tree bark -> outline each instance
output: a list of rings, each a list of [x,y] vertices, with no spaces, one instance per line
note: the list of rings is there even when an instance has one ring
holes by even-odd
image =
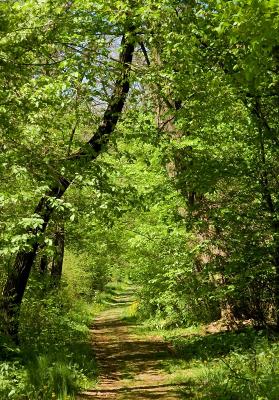
[[[59,199],[63,195],[70,183],[69,181],[61,177],[58,182],[39,202],[35,210],[35,214],[40,216],[43,220],[41,227],[34,229],[29,229],[27,233],[29,234],[30,238],[29,246],[30,244],[29,251],[20,251],[17,255],[13,266],[8,275],[2,294],[1,310],[4,318],[4,331],[16,342],[18,342],[19,314],[21,304],[32,266],[36,256],[37,251],[39,247],[39,236],[44,233],[54,208],[49,200],[53,198]]]
[[[43,254],[41,258],[40,263],[39,270],[40,274],[45,275],[47,273],[48,261],[48,256],[45,254]]]
[[[56,285],[61,280],[62,274],[62,270],[64,255],[65,234],[64,227],[64,223],[62,220],[57,226],[55,231],[54,234],[54,248],[55,246],[51,269],[51,275]]]
[[[29,247],[29,251],[21,251],[17,254],[14,265],[9,274],[2,293],[2,299],[1,310],[4,316],[6,332],[13,338],[18,343],[19,314],[22,300],[31,270],[39,245],[39,236],[43,234],[47,226],[53,210],[53,199],[58,199],[62,197],[74,179],[60,177],[46,195],[42,197],[34,212],[42,218],[43,222],[41,227],[34,229],[29,229],[27,233],[30,235]],[[67,157],[66,166],[76,164],[80,159],[84,165],[98,157],[114,129],[122,112],[130,86],[129,80],[135,40],[134,27],[131,27],[122,38],[119,57],[119,62],[121,66],[121,70],[101,122],[95,133],[81,150],[71,156]]]
[[[273,234],[274,247],[273,250],[273,264],[275,271],[274,293],[275,305],[275,313],[277,328],[279,331],[279,221],[277,215],[277,210],[272,197],[270,187],[269,178],[266,166],[266,155],[264,135],[265,132],[270,133],[268,126],[262,115],[259,100],[257,99],[253,110],[253,114],[256,120],[258,128],[259,133],[260,151],[260,156],[262,169],[260,178],[260,182],[262,189],[262,197],[268,211],[270,215],[271,222],[270,223]]]

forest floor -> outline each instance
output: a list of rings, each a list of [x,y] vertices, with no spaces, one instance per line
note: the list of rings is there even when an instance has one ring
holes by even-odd
[[[278,399],[278,373],[279,369],[278,358],[279,351],[278,336],[264,331],[258,331],[248,326],[238,330],[224,330],[220,323],[204,325],[165,328],[160,326],[160,321],[149,321],[141,322],[136,318],[137,302],[133,295],[133,289],[110,288],[105,299],[108,306],[95,318],[91,331],[92,345],[97,361],[99,373],[98,383],[94,388],[82,392],[76,399],[83,400],[95,399],[126,400],[169,400],[194,399],[198,400],[251,399]]]
[[[100,371],[99,382],[97,386],[92,390],[88,390],[79,395],[78,399],[91,399],[132,400],[150,399],[173,400],[180,399],[180,385],[171,382],[170,374],[164,370],[164,364],[169,359],[173,358],[170,345],[157,335],[151,335],[142,334],[138,331],[137,326],[126,317],[128,308],[133,302],[132,293],[127,291],[126,293],[122,292],[113,298],[113,304],[106,310],[101,313],[95,320],[92,329],[92,337],[93,345]]]

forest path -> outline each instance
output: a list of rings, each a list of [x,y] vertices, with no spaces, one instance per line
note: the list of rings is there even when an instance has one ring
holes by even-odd
[[[128,322],[123,317],[124,313],[133,302],[132,293],[128,292],[118,294],[114,299],[114,304],[107,310],[102,312],[95,320],[92,329],[92,336],[93,344],[100,370],[100,379],[97,387],[93,390],[87,390],[80,395],[79,399],[98,399],[127,400],[157,399],[168,400],[175,400],[180,399],[179,392],[179,386],[170,383],[170,376],[163,369],[162,363],[172,357],[167,344],[162,339],[155,336],[147,336],[144,334],[135,333],[135,326]]]

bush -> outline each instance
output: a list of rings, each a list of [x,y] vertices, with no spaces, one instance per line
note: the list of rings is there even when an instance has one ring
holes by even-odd
[[[93,318],[94,303],[88,303],[84,298],[76,295],[78,294],[63,280],[59,288],[54,288],[50,283],[50,278],[43,279],[33,274],[21,308],[20,325],[20,349],[16,347],[4,337],[0,338],[1,353],[3,360],[0,364],[0,399],[24,400],[48,400],[52,399],[63,400],[74,398],[76,393],[81,389],[95,384],[97,375],[97,367],[90,341],[90,333],[89,326]]]
[[[206,368],[203,379],[204,387],[203,386],[204,395],[202,398],[207,399],[234,400],[277,400],[279,391],[279,344],[270,344],[266,339],[262,338],[255,344],[251,350],[241,353],[236,351],[232,353],[227,357],[219,361],[216,367],[212,367]]]

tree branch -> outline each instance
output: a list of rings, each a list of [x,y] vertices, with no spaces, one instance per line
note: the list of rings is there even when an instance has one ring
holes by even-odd
[[[6,322],[7,326],[7,333],[16,341],[18,341],[19,310],[32,267],[39,245],[39,238],[46,228],[54,209],[54,200],[61,198],[74,179],[74,177],[67,178],[61,175],[48,192],[40,200],[34,212],[42,218],[42,225],[36,228],[28,229],[27,232],[30,237],[29,250],[22,250],[17,254],[14,265],[10,272],[2,292],[1,311]],[[102,121],[96,131],[87,143],[86,147],[68,159],[69,164],[85,156],[87,161],[93,160],[101,153],[103,146],[107,142],[117,123],[122,112],[130,86],[129,80],[132,60],[134,52],[134,26],[123,36],[122,40],[119,58],[122,64],[122,69],[116,83],[111,97],[103,117]]]

